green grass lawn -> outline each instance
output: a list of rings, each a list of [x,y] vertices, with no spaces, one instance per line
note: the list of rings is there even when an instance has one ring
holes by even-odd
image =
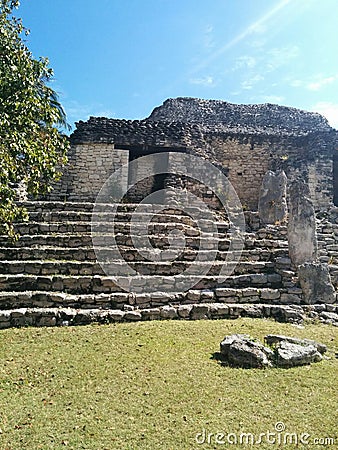
[[[275,424],[283,421],[285,433],[308,433],[310,445],[297,448],[338,448],[337,425],[337,373],[338,329],[331,326],[306,325],[304,329],[267,320],[239,319],[214,321],[170,321],[62,328],[32,328],[4,330],[0,332],[0,449],[88,449],[92,450],[139,449],[185,449],[246,448],[238,441],[237,445],[221,444],[227,439],[240,439],[240,433],[254,433],[257,440],[260,433],[275,432]],[[317,364],[290,369],[245,370],[223,367],[212,357],[224,335],[233,333],[247,333],[262,340],[267,333],[281,333],[303,338],[317,339],[328,346],[328,358]],[[335,438],[335,446],[313,445],[313,438]],[[197,443],[195,436],[204,430],[212,434],[208,443]],[[270,443],[264,442],[253,447],[262,449],[281,448]],[[296,448],[293,443],[281,447]],[[197,441],[202,442],[204,437],[200,433]]]

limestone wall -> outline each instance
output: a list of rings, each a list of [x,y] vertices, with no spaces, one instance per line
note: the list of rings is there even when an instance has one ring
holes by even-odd
[[[253,147],[250,142],[245,143],[231,137],[225,137],[223,138],[217,137],[211,141],[211,145],[214,151],[215,156],[224,168],[228,169],[228,177],[242,203],[244,209],[251,209],[256,210],[257,208],[260,189],[263,177],[265,173],[269,168],[269,149],[267,144],[258,145]]]
[[[334,155],[338,148],[337,141],[336,143],[332,137],[327,138],[326,136],[319,134],[316,139],[311,139],[309,144],[310,152],[307,164],[308,170],[308,182],[311,198],[316,208],[324,208],[333,203],[334,197],[334,189],[336,174],[334,174],[334,167],[333,163]]]
[[[126,164],[128,164],[129,154],[128,150],[115,149],[113,144],[87,143],[72,145],[71,149],[68,156],[69,162],[62,178],[56,186],[53,192],[54,197],[57,198],[78,201],[95,201],[96,197],[104,183],[114,171]],[[120,182],[122,187],[127,187],[128,179],[128,168],[123,171]]]
[[[226,133],[213,135],[209,133],[202,139],[196,140],[195,145],[187,151],[206,158],[222,167],[236,191],[245,209],[257,210],[260,189],[263,177],[267,170],[284,169],[289,179],[299,177],[308,183],[312,200],[316,208],[322,208],[333,202],[333,149],[329,148],[323,136],[309,139],[304,138],[300,140],[294,137],[243,136]],[[72,144],[71,150],[69,154],[69,162],[62,179],[56,186],[53,194],[55,198],[92,201],[96,196],[104,182],[112,172],[121,166],[128,163],[129,154],[128,150],[121,150],[114,148],[114,144],[106,143],[94,143]],[[134,186],[130,194],[133,201],[137,201],[150,194],[156,183],[154,178],[145,179],[155,168],[150,165],[144,166],[138,164],[137,175],[135,170],[125,171],[120,186]],[[145,178],[135,186],[136,176]],[[177,179],[170,184],[177,183]]]
[[[101,185],[113,170],[128,161],[128,150],[117,149],[130,149],[130,159],[132,159],[132,149],[137,149],[138,156],[164,150],[168,148],[172,151],[184,151],[201,156],[221,167],[228,176],[245,208],[257,210],[260,188],[263,177],[267,170],[283,169],[290,180],[298,177],[308,183],[312,200],[316,208],[326,208],[333,200],[334,175],[333,170],[333,155],[338,147],[338,133],[329,126],[326,120],[320,115],[276,105],[233,105],[226,102],[194,99],[170,99],[154,111],[148,119],[140,120],[124,120],[91,117],[87,122],[79,122],[75,131],[70,138],[72,146],[65,175],[54,191],[54,196],[60,198],[91,200],[99,190]],[[152,191],[159,180],[147,179],[138,184],[131,193],[134,200],[138,200]],[[125,173],[121,182],[123,186],[134,185],[135,174],[130,171],[129,176]],[[152,173],[152,167],[140,167],[137,172]]]
[[[317,133],[301,137],[291,136],[266,136],[262,135],[248,136],[222,134],[218,135],[208,134],[207,143],[208,154],[214,159],[220,162],[222,166],[228,170],[228,176],[245,208],[248,209],[257,210],[260,189],[263,177],[267,170],[284,170],[289,180],[299,178],[308,183],[311,199],[316,209],[324,208],[332,204],[334,179],[333,168],[333,153],[335,146],[333,136],[328,134]]]

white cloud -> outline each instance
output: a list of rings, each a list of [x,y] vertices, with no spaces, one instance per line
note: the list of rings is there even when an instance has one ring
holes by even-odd
[[[215,43],[213,37],[213,33],[214,29],[212,25],[211,26],[210,24],[206,26],[203,35],[203,45],[205,49],[210,49],[214,47],[215,45]]]
[[[296,87],[304,88],[311,91],[318,91],[322,89],[324,87],[328,85],[333,83],[338,80],[338,75],[331,75],[329,76],[321,74],[317,74],[304,80],[298,79],[292,79],[288,81],[290,86],[298,88]]]
[[[209,65],[213,61],[218,58],[226,52],[250,36],[256,36],[263,33],[266,33],[268,21],[273,17],[281,10],[291,2],[291,0],[281,0],[278,4],[271,8],[268,12],[264,14],[257,20],[249,25],[247,28],[232,39],[216,50],[207,58],[195,67],[193,68],[192,72],[195,73]]]
[[[337,80],[338,76],[331,76],[327,77],[321,78],[316,81],[311,82],[306,85],[306,88],[309,90],[313,91],[317,91],[321,89],[323,87],[327,85],[332,83]]]
[[[289,46],[278,48],[273,48],[267,52],[266,57],[267,61],[266,62],[266,67],[268,71],[273,71],[279,68],[284,65],[289,64],[293,60],[299,56],[299,48],[294,45],[293,46]]]
[[[285,100],[286,99],[282,96],[272,95],[262,96],[262,101],[267,103],[280,104],[284,102]]]
[[[292,80],[287,80],[287,81],[291,87],[303,87],[305,83],[304,82],[304,81],[298,79],[294,79]]]
[[[245,68],[246,69],[252,69],[257,65],[257,61],[255,57],[247,55],[244,55],[237,58],[236,57],[235,63],[232,69],[233,71]]]
[[[329,123],[333,128],[338,129],[338,104],[336,104],[329,102],[318,102],[318,103],[314,105],[311,109],[313,112],[317,112],[321,114],[325,117],[326,117],[329,122]]]
[[[207,87],[209,86],[210,87],[214,86],[215,84],[214,80],[212,76],[204,76],[206,77],[198,78],[194,78],[189,80],[191,84],[199,85]]]
[[[264,80],[264,77],[262,75],[258,74],[256,75],[251,77],[241,83],[241,88],[247,90],[248,90],[252,89],[254,85]]]
[[[278,47],[273,48],[265,52],[261,51],[257,56],[246,55],[238,57],[235,61],[232,71],[240,70],[247,71],[247,77],[240,85],[242,90],[250,90],[255,85],[266,78],[266,75],[278,69],[283,66],[291,63],[299,54],[299,48],[293,44],[292,46]],[[263,101],[274,103],[279,103],[285,99],[282,97],[272,95],[270,100],[268,95]],[[270,89],[277,86],[277,83],[273,83],[269,82]],[[258,67],[261,67],[260,73],[255,75],[254,73],[257,72]]]

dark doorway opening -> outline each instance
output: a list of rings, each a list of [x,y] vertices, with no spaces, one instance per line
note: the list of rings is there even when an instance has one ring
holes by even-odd
[[[129,166],[128,181],[128,192],[126,198],[127,201],[132,202],[140,202],[152,193],[164,190],[167,187],[166,182],[170,174],[166,172],[155,175],[152,175],[156,169],[156,160],[154,157],[154,166],[144,167],[140,164]],[[143,156],[152,155],[165,152],[174,152],[187,153],[187,147],[148,146],[150,145],[123,145],[115,144],[116,148],[129,150],[129,163],[136,160]],[[157,196],[157,200],[159,203],[163,203],[163,192]],[[142,178],[142,181],[135,183],[137,178]],[[136,175],[135,171],[139,172]]]

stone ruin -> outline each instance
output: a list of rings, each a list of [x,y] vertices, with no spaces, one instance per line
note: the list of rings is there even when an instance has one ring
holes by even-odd
[[[337,150],[338,134],[321,115],[275,105],[235,105],[223,101],[178,98],[167,100],[143,120],[125,120],[96,117],[79,123],[70,138],[69,162],[61,178],[49,196],[23,202],[30,212],[30,221],[15,226],[22,237],[16,242],[8,242],[4,236],[0,236],[0,328],[29,325],[43,326],[163,319],[190,319],[252,317],[269,317],[282,321],[300,322],[307,317],[338,324],[336,293],[338,282],[338,213]],[[221,192],[208,186],[196,181],[190,174],[202,172],[197,157],[212,164],[231,184],[242,206],[245,228],[234,246],[234,219],[220,204],[220,195],[232,197],[231,191]],[[115,177],[109,200],[96,202],[102,186],[113,173]],[[183,193],[189,204],[182,208],[178,189]],[[92,244],[95,234],[102,237],[99,247]],[[219,278],[225,266],[229,268],[227,277]],[[202,232],[198,226],[202,222],[208,225]],[[97,222],[105,227],[95,233]],[[210,265],[210,254],[215,256]],[[199,272],[204,265],[208,270]],[[109,247],[114,242],[114,251]]]
[[[70,139],[72,145],[69,157],[69,165],[60,184],[56,188],[52,197],[57,200],[94,201],[103,183],[113,171],[142,156],[165,152],[169,152],[168,170],[171,164],[170,159],[178,153],[186,153],[198,155],[221,167],[236,191],[245,209],[257,211],[263,179],[268,171],[284,171],[288,180],[302,179],[309,188],[311,200],[315,208],[324,208],[336,201],[334,164],[337,141],[337,132],[329,126],[326,120],[318,114],[275,105],[235,105],[222,101],[180,98],[166,100],[163,105],[155,109],[146,120],[123,120],[91,117],[87,122],[79,122]],[[129,193],[129,201],[138,201],[157,189],[170,186],[173,181],[169,174],[145,180]],[[134,185],[138,174],[125,171],[121,174],[121,187]],[[136,169],[145,174],[154,172],[150,159],[147,167],[141,166]]]
[[[225,365],[244,368],[267,368],[271,367],[290,368],[297,366],[308,365],[315,362],[319,362],[323,359],[323,355],[327,350],[326,346],[316,341],[305,339],[301,339],[280,335],[267,335],[264,339],[265,345],[257,340],[253,339],[249,335],[233,334],[224,338],[220,344],[220,353],[214,356]]]

